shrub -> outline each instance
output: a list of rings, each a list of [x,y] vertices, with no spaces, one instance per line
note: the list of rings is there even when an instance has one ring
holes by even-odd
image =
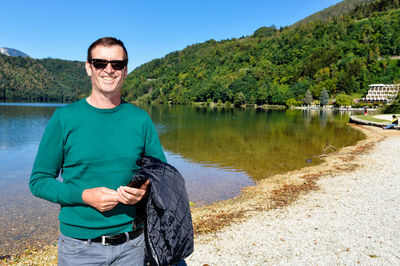
[[[399,114],[400,112],[400,105],[399,101],[396,101],[394,102],[390,105],[386,105],[383,110],[383,113],[389,114],[387,113],[395,114]]]
[[[318,100],[313,100],[312,103],[312,105],[319,106],[320,105],[320,101]]]
[[[293,106],[300,106],[301,104],[301,102],[296,100],[297,99],[291,98],[287,100],[286,101],[285,103],[288,107]]]
[[[353,102],[353,101],[352,97],[346,94],[342,94],[344,93],[337,95],[336,98],[336,105],[339,106],[351,106]]]
[[[245,96],[243,92],[239,92],[235,94],[234,101],[234,105],[236,106],[240,106],[244,104],[246,100]]]

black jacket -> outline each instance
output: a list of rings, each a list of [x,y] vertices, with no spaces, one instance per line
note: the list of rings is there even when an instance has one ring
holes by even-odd
[[[193,229],[188,197],[184,180],[180,173],[174,167],[155,158],[151,157],[144,157],[141,163],[141,167],[132,180],[137,180],[150,179],[149,194],[147,198],[143,200],[146,205],[145,237],[147,251],[152,260],[153,264],[160,265],[168,265],[177,263],[190,255],[193,251]]]

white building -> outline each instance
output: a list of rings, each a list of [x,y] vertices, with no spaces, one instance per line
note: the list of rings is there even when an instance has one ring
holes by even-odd
[[[400,88],[400,84],[370,84],[369,87],[368,93],[361,100],[365,102],[389,102],[396,98],[399,93]]]

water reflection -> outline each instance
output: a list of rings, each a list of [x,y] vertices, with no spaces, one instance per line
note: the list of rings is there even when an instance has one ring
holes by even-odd
[[[165,153],[169,163],[177,168],[185,179],[186,185],[190,200],[194,202],[199,206],[213,201],[231,198],[237,195],[243,187],[251,185],[254,183],[244,172],[221,168],[217,165],[213,164],[203,164],[195,163],[177,154],[174,154],[167,151]]]
[[[179,106],[172,106],[154,107],[147,108],[156,124],[164,125],[164,132],[160,136],[163,147],[167,150],[180,155],[193,163],[212,164],[221,167],[245,172],[254,179],[265,178],[274,174],[307,166],[307,159],[313,158],[312,162],[315,164],[319,162],[318,156],[326,151],[326,147],[333,147],[330,151],[345,146],[351,145],[364,137],[361,133],[346,126],[348,119],[348,113],[346,118],[331,111],[307,110],[246,110],[215,108],[190,108]]]

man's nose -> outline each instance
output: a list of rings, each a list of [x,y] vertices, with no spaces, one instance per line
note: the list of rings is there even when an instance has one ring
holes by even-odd
[[[107,73],[111,73],[115,71],[114,70],[111,65],[111,63],[108,63],[105,69],[104,69]]]

